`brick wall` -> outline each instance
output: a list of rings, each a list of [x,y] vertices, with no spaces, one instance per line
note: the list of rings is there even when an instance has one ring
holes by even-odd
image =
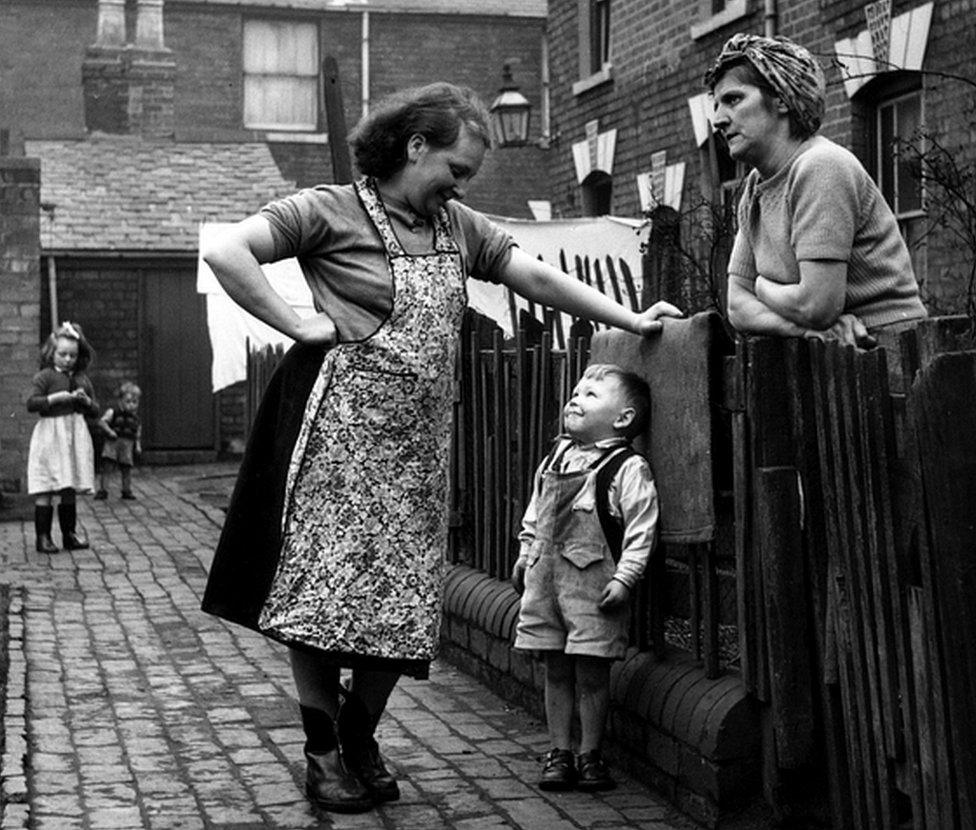
[[[39,267],[39,218],[40,164],[37,159],[0,157],[0,318],[4,321],[0,331],[0,348],[4,357],[0,369],[0,492],[20,492],[25,489],[27,455],[30,435],[37,416],[25,411],[32,375],[38,370]]]
[[[124,380],[138,380],[140,376],[139,335],[139,281],[134,273],[118,269],[118,263],[57,259],[58,307],[60,318],[73,320],[81,324],[95,352],[95,358],[89,370],[98,403],[102,409],[113,404],[118,386]],[[49,321],[50,298],[45,280],[42,290],[42,320]]]
[[[753,699],[737,677],[731,674],[709,680],[700,665],[688,655],[670,654],[665,660],[631,648],[624,659],[611,666],[609,715],[604,750],[614,763],[653,786],[677,807],[706,827],[736,826],[734,815],[756,800],[760,785],[760,728],[758,710]],[[465,565],[450,565],[445,582],[440,655],[494,690],[500,696],[543,718],[544,669],[540,660],[512,649],[520,599],[508,581],[498,580]],[[771,826],[761,821],[748,826]]]
[[[91,46],[87,51],[82,66],[83,92],[85,100],[85,124],[88,131],[121,134],[131,134],[154,138],[172,138],[174,134],[174,87],[175,65],[171,51],[149,51],[125,47]]]
[[[4,126],[29,137],[48,138],[76,138],[85,135],[83,100],[81,93],[81,67],[87,46],[93,43],[96,37],[95,3],[59,2],[38,3],[27,0],[5,0],[0,18],[0,75],[5,79],[0,85],[0,111]]]
[[[577,18],[578,0],[550,0],[548,25],[554,126],[561,137],[549,160],[555,213],[569,216],[580,215],[580,193],[572,157],[572,144],[584,139],[584,124],[598,118],[601,131],[618,129],[613,175],[613,214],[637,216],[640,208],[634,176],[650,170],[651,153],[665,149],[669,163],[685,161],[684,199],[686,205],[699,198],[700,161],[686,99],[702,92],[701,78],[727,38],[736,31],[763,33],[763,3],[749,3],[751,13],[694,41],[690,29],[696,21],[697,3],[645,3],[640,0],[621,0],[613,2],[612,39],[613,81],[574,96],[571,85],[579,80]],[[928,130],[951,151],[958,166],[976,165],[976,53],[970,45],[976,40],[976,0],[935,3],[923,68],[924,100]],[[778,5],[778,32],[801,42],[820,56],[828,76],[827,113],[821,133],[849,148],[866,161],[864,106],[848,99],[834,60],[834,43],[867,28],[860,0],[798,0]],[[928,280],[922,291],[945,302],[964,285],[974,252],[955,242],[950,234],[936,227],[928,243]],[[894,0],[893,16],[921,6],[924,0]]]
[[[164,6],[165,45],[175,61],[175,86],[171,106],[177,140],[264,141],[264,133],[243,128],[242,30],[246,15],[319,20],[322,56],[334,56],[339,64],[347,126],[351,128],[362,114],[362,16],[357,12],[328,10],[312,14],[267,9],[250,13],[230,4],[183,4],[170,0]],[[396,89],[443,79],[471,86],[489,103],[497,93],[504,63],[512,60],[516,81],[533,106],[533,138],[540,134],[539,123],[543,20],[464,15],[389,14],[370,14],[370,97],[373,101]],[[84,137],[86,131],[81,85],[83,61],[96,36],[96,3],[77,4],[59,0],[6,0],[0,36],[0,68],[7,82],[0,86],[0,112],[28,138]],[[528,217],[527,199],[549,198],[546,164],[550,154],[534,148],[498,151],[472,187],[467,201],[476,208],[506,215]],[[271,149],[285,177],[301,186],[332,180],[329,148],[319,143],[275,143]],[[102,126],[118,132],[134,109],[117,100],[112,113],[103,113]],[[123,74],[132,69],[112,61],[87,66],[88,73]],[[148,77],[142,88],[144,117],[152,113],[145,98],[154,89]],[[141,123],[128,125],[133,132],[143,128]]]

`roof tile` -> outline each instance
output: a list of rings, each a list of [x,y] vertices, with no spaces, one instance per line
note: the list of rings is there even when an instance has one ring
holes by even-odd
[[[179,143],[148,140],[130,136],[95,135],[85,140],[27,140],[25,154],[41,159],[41,202],[54,205],[53,214],[41,215],[41,245],[44,250],[110,251],[147,250],[162,252],[196,252],[200,221],[234,222],[255,212],[266,201],[296,190],[296,183],[283,178],[265,143]]]

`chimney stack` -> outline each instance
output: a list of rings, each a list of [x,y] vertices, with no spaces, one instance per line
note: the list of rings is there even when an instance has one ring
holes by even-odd
[[[86,127],[93,132],[139,135],[150,138],[171,138],[175,135],[173,108],[176,64],[171,51],[165,47],[163,27],[163,0],[136,0],[135,43],[128,43],[126,36],[126,0],[98,0],[97,36],[94,44],[88,47],[82,67]]]

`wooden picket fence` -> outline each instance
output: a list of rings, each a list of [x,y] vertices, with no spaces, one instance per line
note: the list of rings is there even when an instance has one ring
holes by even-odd
[[[969,319],[936,318],[903,335],[897,349],[862,351],[816,341],[740,337],[719,386],[716,417],[728,417],[730,440],[713,451],[729,460],[731,503],[714,544],[666,547],[636,598],[632,642],[663,655],[667,620],[684,616],[687,647],[711,676],[734,670],[759,703],[763,722],[765,797],[785,817],[801,809],[794,785],[808,789],[824,769],[819,795],[833,828],[913,828],[920,830],[976,827],[976,661],[972,657],[976,622],[976,346]],[[507,339],[492,322],[468,312],[458,358],[449,557],[505,580],[517,553],[517,532],[534,471],[556,432],[565,398],[587,361],[590,330],[579,324],[565,327],[545,308],[518,309],[511,303],[516,335]],[[251,355],[248,365],[248,413],[252,413],[281,352]],[[736,638],[735,656],[722,655],[720,629]],[[638,300],[621,276],[615,284],[636,308]],[[732,588],[732,618],[721,598],[723,584]],[[719,507],[730,500],[716,492]]]
[[[789,813],[791,794],[783,782],[826,766],[832,826],[840,828],[966,828],[976,826],[973,695],[976,685],[969,645],[960,648],[960,635],[976,635],[971,599],[976,585],[976,538],[973,533],[976,499],[976,417],[971,396],[962,407],[960,389],[974,395],[976,360],[969,320],[931,320],[903,336],[900,356],[880,349],[867,352],[814,341],[760,338],[741,340],[731,368],[730,407],[734,412],[736,531],[742,680],[763,704],[769,737],[766,749],[776,771],[768,772],[767,794]],[[948,356],[958,360],[951,374],[937,378],[930,367]],[[947,496],[965,505],[965,512],[946,511]],[[961,467],[971,472],[948,481],[945,471]],[[890,372],[898,357],[904,371]]]

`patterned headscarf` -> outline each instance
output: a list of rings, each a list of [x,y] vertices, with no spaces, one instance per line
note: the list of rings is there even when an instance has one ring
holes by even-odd
[[[794,116],[801,127],[810,136],[819,129],[825,109],[826,84],[823,70],[807,49],[786,38],[780,37],[770,38],[762,36],[737,33],[727,41],[716,61],[706,74],[704,81],[707,88],[712,89],[729,64],[746,59],[765,80]]]

